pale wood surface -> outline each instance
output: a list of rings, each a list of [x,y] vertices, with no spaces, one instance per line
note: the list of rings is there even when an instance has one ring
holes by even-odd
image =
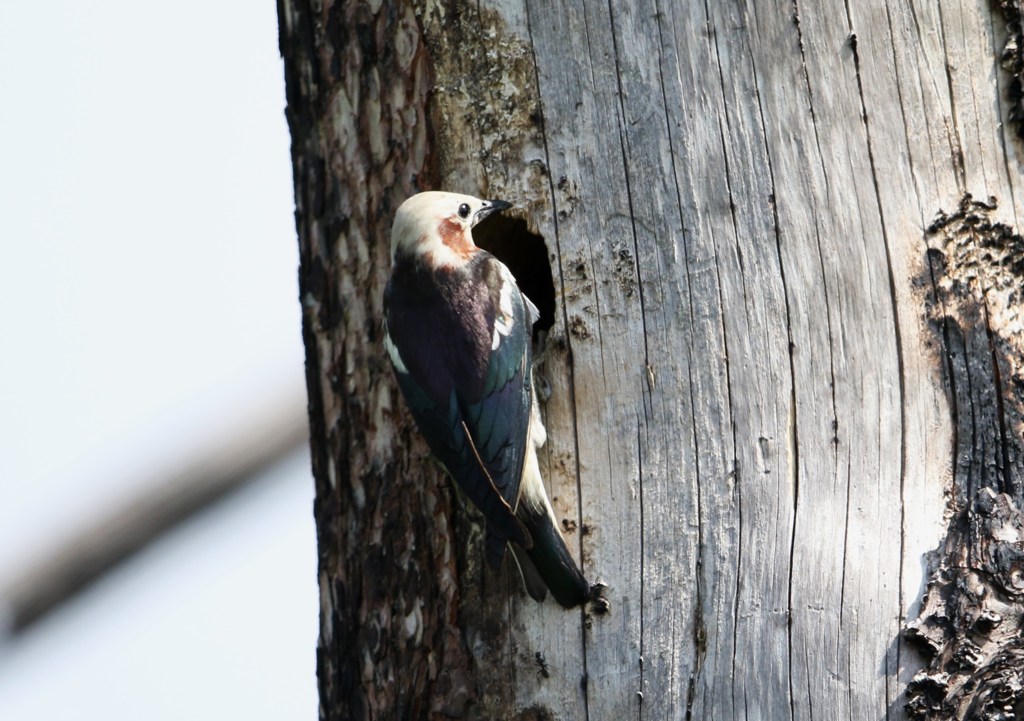
[[[609,584],[613,611],[585,631],[586,705],[577,704],[576,664],[555,656],[553,677],[517,679],[517,698],[554,709],[558,718],[802,718],[889,718],[902,716],[901,686],[922,664],[899,635],[923,590],[924,554],[938,545],[943,525],[943,488],[951,482],[952,422],[916,281],[924,270],[924,226],[965,192],[1001,198],[1001,215],[1012,223],[1020,201],[1016,148],[1000,125],[995,22],[985,4],[822,3],[809,8],[789,3],[528,3],[528,39],[535,52],[544,117],[545,163],[554,182],[551,209],[531,216],[558,256],[559,323],[572,355],[569,385],[555,384],[555,401],[575,390],[572,406],[557,401],[546,409],[552,443],[575,434],[586,569]],[[552,623],[577,624],[556,609],[515,605],[512,623],[531,639],[516,646],[551,648]],[[556,186],[563,176],[573,190],[570,204]],[[575,655],[572,628],[558,632]],[[536,614],[555,617],[538,627]]]

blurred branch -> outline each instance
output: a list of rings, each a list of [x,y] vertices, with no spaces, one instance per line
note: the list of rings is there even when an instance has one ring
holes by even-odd
[[[249,419],[231,435],[196,453],[187,465],[157,475],[151,482],[131,485],[139,490],[105,516],[100,517],[0,591],[0,632],[18,634],[182,522],[251,482],[266,468],[307,443],[308,431],[305,404],[293,395],[279,402],[263,415]]]

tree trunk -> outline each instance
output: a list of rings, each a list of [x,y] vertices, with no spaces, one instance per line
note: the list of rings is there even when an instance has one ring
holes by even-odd
[[[472,6],[452,0],[278,0],[293,154],[320,566],[321,632],[317,653],[322,718],[647,719],[840,718],[930,718],[1000,718],[1022,702],[1020,621],[1024,612],[1024,319],[1020,314],[1024,245],[1014,231],[1024,210],[1020,147],[1008,118],[1019,116],[1021,62],[1012,45],[1000,71],[1003,43],[1021,30],[1015,3],[894,1],[550,2],[539,0],[488,0]],[[530,601],[508,562],[500,574],[485,568],[477,517],[432,462],[402,403],[381,342],[382,301],[393,213],[405,196],[433,187],[513,201],[521,222],[504,227],[520,244],[497,248],[549,316],[543,375],[552,391],[542,410],[549,433],[541,464],[555,508],[588,577],[606,584],[611,613],[601,616]]]

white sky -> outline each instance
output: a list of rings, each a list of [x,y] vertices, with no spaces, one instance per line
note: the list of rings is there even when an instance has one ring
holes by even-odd
[[[302,363],[290,160],[275,4],[222,0],[145,3],[123,0],[0,3],[0,349],[0,584],[95,513],[116,504],[132,481],[181,462],[198,443],[217,436],[290,391],[301,403]],[[245,506],[252,525],[281,531],[251,554],[267,561],[266,581],[278,572],[290,574],[269,603],[279,611],[260,624],[260,608],[244,609],[251,648],[224,630],[233,594],[251,593],[255,578],[230,565],[247,551],[218,530],[194,528],[206,538],[200,554],[184,532],[159,561],[176,580],[171,590],[139,560],[104,586],[120,605],[44,624],[68,643],[129,649],[116,639],[148,638],[148,654],[179,665],[196,690],[165,676],[160,703],[178,703],[179,718],[283,718],[256,692],[251,709],[240,706],[246,696],[224,676],[253,664],[254,647],[277,658],[278,667],[302,668],[304,688],[287,687],[310,717],[315,713],[314,648],[316,619],[315,554],[308,463],[296,462],[276,504],[258,508],[251,499],[221,513],[243,528]],[[18,673],[19,707],[5,707],[12,685],[0,686],[0,719],[52,719],[63,714],[11,715],[32,707],[33,686],[51,704],[62,695],[76,720],[138,718],[139,707],[91,716],[74,699],[111,656],[82,646],[57,663],[20,641],[17,669],[3,661],[12,652],[0,645],[0,682]],[[243,676],[253,688],[272,682],[271,664]],[[186,593],[165,608],[152,598],[154,590]],[[231,692],[230,715],[215,699],[217,691]],[[64,690],[51,676],[66,673]],[[51,652],[60,642],[40,641]]]
[[[59,721],[114,720],[177,721],[246,719],[315,720],[317,711],[314,652],[317,632],[316,558],[309,507],[310,488],[294,482],[308,474],[308,454],[300,452],[264,474],[248,492],[193,519],[151,547],[35,628],[30,635],[0,648],[0,719],[7,721]]]

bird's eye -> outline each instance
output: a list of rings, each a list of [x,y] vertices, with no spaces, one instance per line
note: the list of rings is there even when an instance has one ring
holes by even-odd
[[[458,211],[459,216],[464,219],[468,217],[470,213],[470,205],[464,203],[459,206]]]

